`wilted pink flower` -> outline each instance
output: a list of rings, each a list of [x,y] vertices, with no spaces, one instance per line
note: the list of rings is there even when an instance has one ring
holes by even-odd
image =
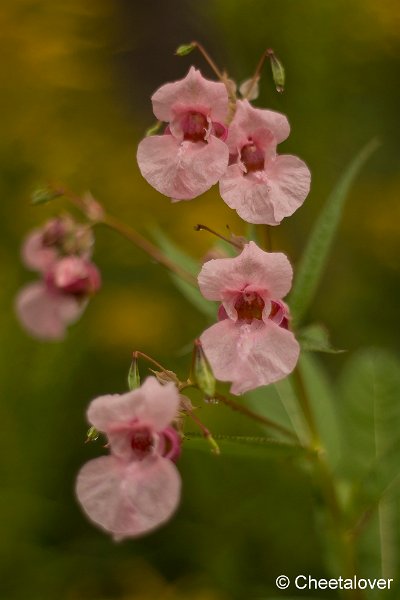
[[[180,401],[178,391],[172,382],[162,385],[153,377],[149,377],[140,388],[122,395],[112,395],[102,396],[92,401],[87,412],[89,422],[98,430],[106,434],[111,454],[90,461],[84,465],[78,475],[76,489],[78,499],[88,517],[97,525],[114,536],[115,540],[142,535],[161,525],[171,517],[179,504],[181,481],[177,469],[171,460],[177,455],[176,448],[180,446],[178,433],[169,426],[177,415]]]
[[[223,200],[245,220],[251,223],[260,223],[272,225],[278,225],[284,217],[290,216],[301,206],[310,189],[310,172],[305,163],[295,156],[276,154],[276,146],[288,137],[290,130],[289,124],[285,116],[279,113],[252,107],[247,100],[237,101],[236,113],[228,133],[227,142],[230,154],[230,164],[220,182],[220,192]]]
[[[86,226],[75,222],[70,216],[64,215],[50,220],[43,226],[32,231],[26,238],[23,244],[21,253],[23,261],[26,267],[32,270],[43,272],[50,268],[57,259],[63,256],[71,254],[75,254],[83,256],[87,258],[91,257],[91,252],[94,241],[91,229]]]
[[[70,256],[55,261],[43,275],[43,280],[29,284],[20,291],[16,299],[16,312],[21,322],[28,332],[40,339],[49,339],[58,340],[64,337],[66,328],[80,317],[87,304],[87,299],[92,295],[97,292],[101,284],[100,274],[96,266],[86,259],[76,256]]]
[[[102,283],[98,269],[89,259],[93,242],[93,234],[86,226],[76,223],[69,217],[61,217],[49,221],[45,226],[30,233],[22,246],[22,257],[26,266],[39,272],[42,279],[23,288],[17,296],[15,305],[18,318],[27,331],[35,337],[45,340],[58,340],[64,337],[66,328],[80,317],[87,304],[87,299],[97,291]]]
[[[228,149],[223,140],[226,138],[227,130],[224,124],[228,108],[228,95],[224,84],[207,80],[192,66],[183,80],[163,85],[152,95],[153,111],[158,120],[169,123],[164,135],[150,136],[141,141],[138,148],[137,159],[142,175],[155,189],[174,200],[189,200],[203,193],[218,181],[225,171],[228,164],[229,154]]]
[[[198,278],[200,289],[205,298],[222,302],[219,312],[219,322],[207,329],[200,337],[206,355],[217,379],[232,382],[231,393],[238,394],[274,382],[288,375],[295,367],[299,354],[299,345],[292,332],[288,330],[288,309],[281,299],[287,294],[291,286],[292,276],[292,268],[286,256],[281,253],[268,253],[261,250],[254,242],[249,242],[238,257],[211,260],[204,264]]]

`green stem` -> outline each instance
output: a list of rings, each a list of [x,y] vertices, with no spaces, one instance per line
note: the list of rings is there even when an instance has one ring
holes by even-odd
[[[326,505],[331,522],[332,531],[336,538],[339,557],[341,561],[343,572],[340,574],[345,578],[352,578],[356,573],[356,562],[354,537],[347,530],[341,506],[338,497],[334,478],[329,465],[326,459],[326,453],[320,438],[313,412],[310,404],[306,387],[299,367],[296,367],[293,375],[299,403],[310,431],[311,436],[312,446],[315,451],[311,456],[315,463],[316,470],[318,477],[322,494],[325,500]],[[363,592],[358,589],[344,591],[344,596],[358,600],[362,600],[364,596]]]

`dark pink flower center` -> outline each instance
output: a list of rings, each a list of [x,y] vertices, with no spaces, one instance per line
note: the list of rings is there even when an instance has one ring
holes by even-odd
[[[151,452],[154,446],[154,437],[152,433],[149,428],[145,427],[139,427],[132,432],[131,443],[131,447],[135,454],[137,458],[142,459]]]
[[[234,306],[237,312],[238,318],[240,320],[251,321],[255,319],[262,320],[262,314],[265,304],[264,300],[255,292],[243,292],[236,301]]]
[[[252,172],[259,171],[264,169],[265,157],[264,153],[252,140],[251,142],[243,146],[240,155],[241,160],[245,167],[246,167],[247,173]]]
[[[199,112],[191,111],[185,114],[182,121],[182,127],[183,131],[184,139],[195,142],[201,141],[205,141],[205,137],[209,126],[206,116]]]

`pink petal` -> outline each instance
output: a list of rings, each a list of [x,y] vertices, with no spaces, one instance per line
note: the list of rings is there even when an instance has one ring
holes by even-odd
[[[292,215],[302,204],[309,193],[311,175],[305,163],[296,157],[288,155],[279,155],[267,162],[263,171],[258,171],[248,174],[244,174],[239,164],[230,165],[220,181],[220,194],[226,204],[235,210],[246,221],[252,223],[260,223],[272,225],[278,225],[283,218]]]
[[[245,392],[277,381],[287,376],[295,368],[299,355],[300,349],[297,341],[292,333],[270,321],[266,323],[256,320],[249,324],[242,324],[226,319],[208,328],[200,337],[206,355],[217,379],[232,382],[231,393],[238,395]]]
[[[271,299],[279,299],[285,296],[290,289],[292,278],[292,268],[288,259],[283,253],[269,253],[260,249],[253,241],[245,245],[240,255],[234,258],[214,259],[209,261],[204,264],[198,277],[198,281],[201,292],[206,299],[213,300],[225,301],[230,293],[243,290],[248,285],[259,287],[261,293],[267,291]]]
[[[192,66],[184,79],[172,83],[168,83],[160,87],[152,96],[153,111],[158,120],[169,122],[174,118],[174,111],[183,107],[189,109],[203,109],[205,114],[211,117],[211,121],[217,121],[224,122],[227,116],[228,102],[228,98],[226,89],[223,83],[211,81],[203,77],[199,71]]]
[[[88,517],[101,528],[112,534],[116,540],[142,535],[158,527],[171,517],[179,504],[181,483],[179,474],[174,464],[167,459],[155,456],[140,462],[126,462],[111,456],[105,456],[90,461],[83,466],[78,475],[76,486],[77,498]]]
[[[276,219],[269,186],[263,171],[251,173],[245,175],[239,164],[230,165],[221,179],[219,185],[221,197],[228,206],[237,211],[240,217],[246,221],[252,223],[259,223],[271,225],[278,225],[279,223]]]
[[[262,137],[267,136],[266,143],[271,144],[269,132],[273,134],[275,145],[280,143],[288,137],[290,132],[290,127],[286,116],[280,113],[273,111],[255,108],[246,100],[238,100],[236,106],[236,110],[234,118],[229,128],[227,142],[231,154],[236,154],[237,150],[241,148],[248,138],[256,136],[258,142],[262,143]],[[257,136],[257,131],[261,134]]]
[[[58,340],[64,338],[66,327],[79,318],[85,307],[85,303],[80,302],[73,296],[65,295],[50,291],[43,282],[36,282],[23,288],[17,296],[15,306],[17,315],[22,324],[31,335],[40,339],[49,339]]]
[[[43,245],[43,229],[35,229],[27,236],[22,246],[21,253],[22,260],[26,267],[32,270],[43,272],[49,269],[54,264],[57,259],[58,255],[57,251],[53,248],[47,247]]]
[[[265,170],[267,174],[269,182],[271,202],[274,208],[274,215],[277,222],[280,222],[283,218],[291,215],[301,206],[308,194],[310,189],[311,174],[306,164],[297,157],[289,155],[278,155],[276,159],[266,164]]]
[[[139,167],[144,178],[159,192],[176,200],[189,200],[205,192],[218,181],[225,171],[228,164],[229,154],[226,144],[212,135],[209,138],[207,143],[203,142],[177,141],[171,134],[161,136],[150,136],[141,141],[138,148],[137,157]]]
[[[128,425],[134,421],[141,421],[150,426],[156,431],[161,431],[167,427],[177,415],[179,404],[179,395],[175,386],[172,382],[163,385],[153,376],[147,378],[141,387],[125,394],[105,395],[95,399],[90,403],[87,413],[88,420],[96,429],[106,432],[119,426]]]

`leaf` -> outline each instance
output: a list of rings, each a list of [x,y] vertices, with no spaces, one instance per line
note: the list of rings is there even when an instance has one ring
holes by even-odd
[[[302,329],[297,333],[297,338],[303,351],[312,352],[318,352],[338,354],[346,351],[333,348],[330,342],[328,329],[325,326],[317,323],[314,323]]]
[[[255,411],[287,428],[296,434],[301,444],[306,444],[308,440],[308,430],[299,406],[291,381],[287,378],[275,384],[259,388],[246,394],[245,400]],[[266,431],[271,432],[266,427]]]
[[[398,359],[385,350],[373,349],[367,349],[359,352],[350,359],[345,367],[339,382],[340,408],[347,460],[344,466],[346,471],[359,477],[365,476],[379,460],[383,466],[394,460],[400,474],[400,363]]]
[[[199,262],[189,255],[175,244],[161,229],[156,226],[153,226],[150,232],[153,239],[168,258],[185,270],[196,277],[200,270],[200,266]]]
[[[278,441],[272,438],[262,437],[238,436],[213,435],[221,451],[221,455],[237,456],[244,457],[262,457],[264,455],[295,456],[299,454],[305,454],[306,450],[302,446]],[[207,440],[199,434],[190,432],[185,434],[184,445],[184,450],[193,450],[210,452]]]
[[[349,505],[350,517],[356,532],[361,533],[360,550],[370,549],[362,555],[366,571],[367,567],[371,570],[375,561],[375,568],[381,571],[382,577],[391,576],[398,560],[399,532],[398,509],[399,505],[400,458],[400,361],[387,351],[376,349],[369,349],[361,351],[349,360],[340,379],[341,410],[345,444],[342,467],[344,473],[351,477],[354,483]],[[380,552],[373,551],[374,546],[380,548]]]
[[[332,384],[317,357],[310,354],[302,354],[298,366],[302,376],[309,401],[315,420],[317,429],[331,465],[334,466],[338,463],[341,453],[341,438],[339,430],[338,415],[338,410]]]
[[[326,265],[331,247],[342,215],[344,204],[351,186],[363,165],[379,145],[376,140],[371,140],[360,152],[342,175],[326,202],[315,224],[297,269],[297,273],[289,300],[294,323],[299,324],[311,304]]]
[[[196,277],[200,270],[200,266],[198,262],[182,250],[173,242],[157,227],[153,227],[151,231],[151,235],[165,255],[172,261],[186,271]],[[184,280],[175,274],[170,274],[171,279],[177,288],[182,294],[195,308],[209,319],[216,320],[217,309],[215,303],[206,300],[202,295],[198,287]]]

